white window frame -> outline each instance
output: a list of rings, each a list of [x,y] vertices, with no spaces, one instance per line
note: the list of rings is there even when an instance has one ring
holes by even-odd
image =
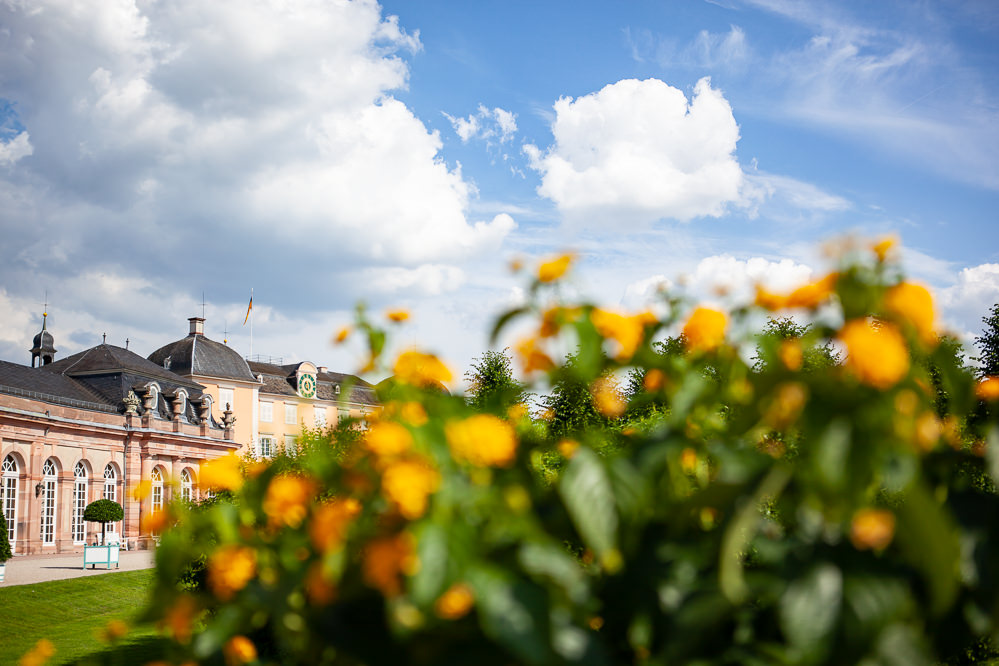
[[[219,387],[219,412],[220,416],[225,412],[227,402],[230,406],[229,408],[235,413],[235,389],[228,387]]]
[[[0,485],[0,505],[7,523],[8,537],[12,549],[14,549],[17,535],[17,519],[19,480],[19,469],[16,460],[13,455],[9,455],[4,458],[2,465],[2,485]]]
[[[260,404],[259,421],[265,423],[273,423],[273,403],[270,401],[261,401]]]
[[[181,498],[185,501],[193,501],[193,478],[189,469],[186,468],[181,471]]]
[[[294,435],[290,435],[286,434],[284,437],[284,447],[286,452],[290,454],[294,454],[297,450],[297,437]]]
[[[269,435],[261,435],[258,439],[258,455],[262,458],[271,458],[275,453],[276,444],[273,436]]]
[[[73,504],[71,530],[73,543],[78,545],[86,543],[86,525],[83,517],[87,503],[88,472],[85,464],[81,461],[74,466]]]
[[[40,517],[40,529],[42,545],[46,547],[55,546],[55,529],[57,518],[57,502],[58,468],[53,459],[49,457],[43,465],[43,487]]]
[[[298,422],[298,405],[295,403],[285,403],[284,407],[285,409],[285,417],[284,422],[288,425],[296,425]]]
[[[105,467],[104,472],[104,486],[102,495],[103,499],[117,502],[117,471],[115,467],[112,463],[108,463]]]
[[[154,513],[163,510],[164,502],[164,482],[163,475],[159,467],[155,467],[150,474],[151,488],[151,511]]]

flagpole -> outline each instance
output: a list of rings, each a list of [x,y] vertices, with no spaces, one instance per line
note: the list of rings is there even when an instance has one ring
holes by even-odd
[[[252,352],[253,346],[253,319],[252,308],[253,288],[251,287],[250,312],[250,354],[251,360],[253,356]]]

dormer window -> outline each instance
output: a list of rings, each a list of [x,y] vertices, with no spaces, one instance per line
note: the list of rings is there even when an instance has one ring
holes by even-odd
[[[334,386],[334,391],[335,395],[340,395],[340,386],[341,385],[337,384],[335,385]]]

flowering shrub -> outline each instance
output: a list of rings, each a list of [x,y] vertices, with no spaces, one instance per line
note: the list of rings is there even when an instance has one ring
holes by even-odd
[[[565,422],[557,432],[519,406],[475,409],[440,388],[454,376],[433,354],[411,349],[394,361],[395,380],[380,385],[381,413],[355,443],[345,448],[304,447],[292,464],[248,464],[231,457],[203,466],[202,483],[234,497],[199,509],[174,504],[157,553],[157,581],[148,612],[175,641],[166,659],[255,663],[435,664],[928,663],[956,658],[996,632],[999,594],[999,500],[990,481],[999,471],[996,420],[966,421],[980,400],[999,397],[995,378],[979,384],[933,329],[933,304],[924,288],[905,282],[884,244],[846,254],[831,274],[784,295],[758,289],[755,302],[727,311],[664,297],[661,314],[626,313],[557,300],[560,283],[571,270],[571,255],[543,263],[532,281],[528,305],[500,316],[497,332],[514,319],[537,319],[536,332],[515,347],[524,371],[542,388],[564,380],[588,387],[598,419]],[[816,314],[801,336],[736,336],[769,316]],[[353,328],[371,341],[371,364],[379,365],[385,332],[362,314]],[[557,340],[578,346],[569,365],[552,361]],[[626,404],[614,380],[631,372],[638,378]],[[657,344],[666,334],[683,332],[677,344]],[[824,349],[827,363],[802,363]]]

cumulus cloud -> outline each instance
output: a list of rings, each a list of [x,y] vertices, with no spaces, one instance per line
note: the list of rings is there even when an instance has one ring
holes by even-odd
[[[450,122],[455,132],[464,144],[474,139],[483,140],[490,144],[496,143],[503,144],[511,141],[517,132],[516,114],[498,107],[490,109],[480,104],[476,112],[466,117],[455,117],[445,112],[443,114]]]
[[[646,224],[662,218],[673,218],[684,221],[703,216],[718,217],[724,213],[728,204],[738,199],[744,175],[734,155],[740,132],[726,98],[704,78],[697,83],[690,100],[679,90],[657,79],[620,81],[581,98],[561,98],[554,106],[556,116],[552,126],[555,143],[544,151],[530,144],[524,147],[531,167],[543,177],[538,193],[554,201],[567,221],[587,224]]]
[[[33,149],[27,132],[21,132],[15,136],[12,140],[5,142],[0,142],[0,165],[12,165],[19,160],[32,154]]]
[[[939,291],[939,299],[946,323],[955,329],[957,334],[969,342],[982,331],[982,318],[988,315],[992,306],[999,302],[999,264],[987,263],[976,266],[964,268],[959,272],[955,283]]]

